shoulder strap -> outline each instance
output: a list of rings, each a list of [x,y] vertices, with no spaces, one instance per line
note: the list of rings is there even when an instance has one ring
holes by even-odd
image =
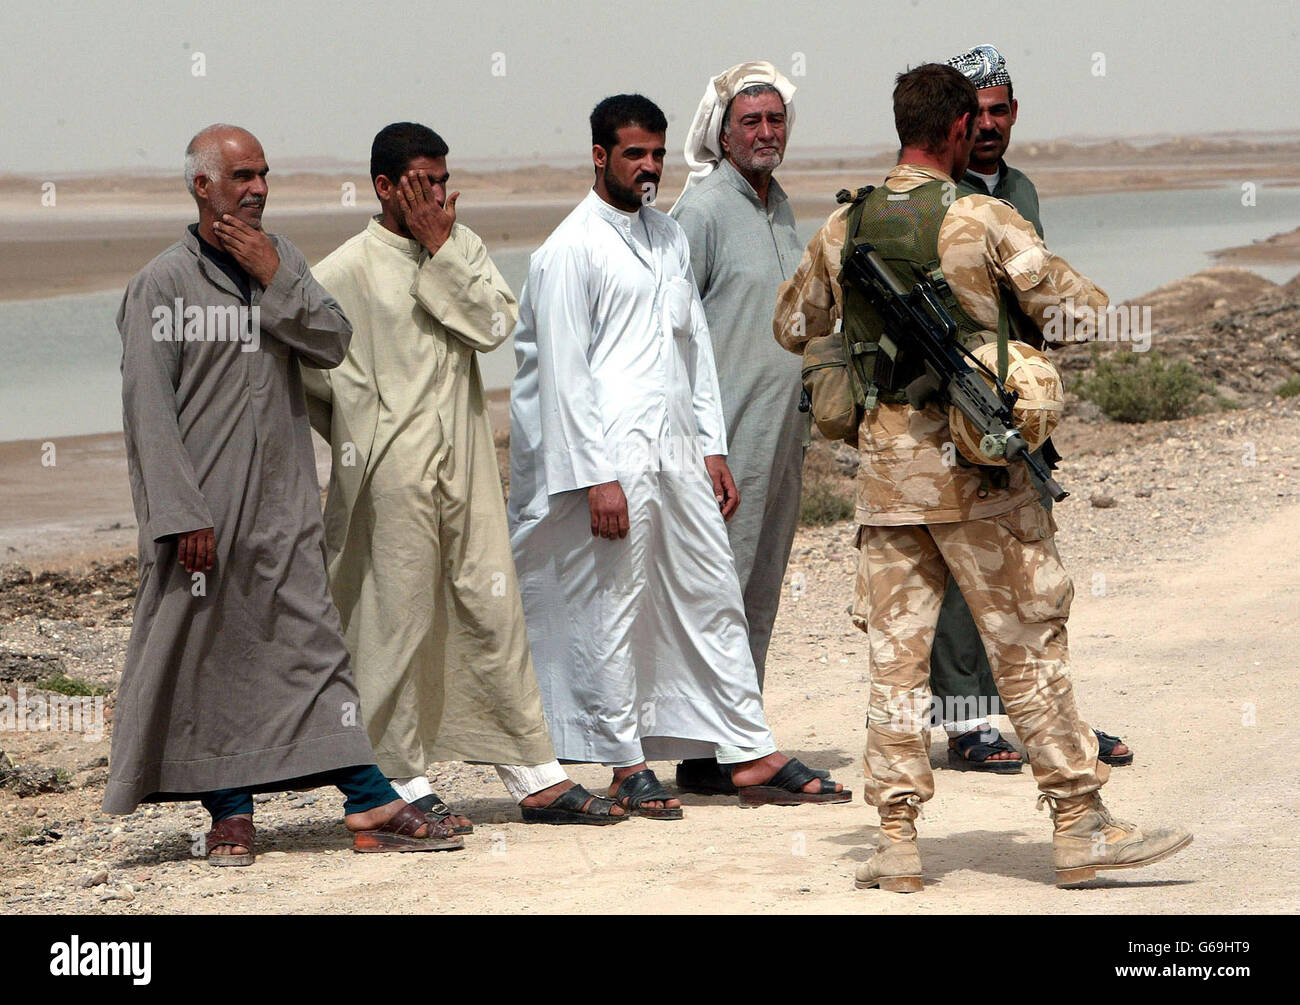
[[[838,192],[836,197],[838,202],[843,203],[848,202],[852,203],[846,222],[845,238],[841,254],[841,265],[845,264],[852,249],[852,241],[860,228],[867,196],[874,190],[875,186],[868,185],[860,188],[854,193],[850,193],[845,189]]]
[[[1010,306],[1008,302],[1008,295],[1005,290],[999,289],[999,312],[997,336],[997,373],[999,381],[1005,383],[1009,364],[1009,346]]]

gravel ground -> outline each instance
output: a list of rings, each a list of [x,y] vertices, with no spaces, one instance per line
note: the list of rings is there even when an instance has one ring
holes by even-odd
[[[111,818],[98,812],[105,779],[113,696],[128,640],[134,561],[101,564],[86,575],[33,576],[17,566],[0,569],[0,693],[38,695],[37,683],[59,673],[105,690],[102,737],[55,732],[0,731],[10,783],[0,789],[0,905],[17,912],[90,912],[294,910],[294,892],[318,859],[295,852],[317,851],[346,865],[352,860],[333,791],[260,796],[257,817],[263,859],[291,858],[302,866],[295,870],[213,870],[189,853],[193,836],[207,827],[206,816],[195,803],[143,807],[129,817]],[[1109,581],[1130,589],[1161,583],[1164,563],[1233,548],[1234,537],[1300,499],[1300,405],[1294,400],[1200,418],[1135,427],[1106,423],[1074,423],[1059,440],[1066,459],[1057,475],[1072,497],[1058,505],[1059,545],[1079,591],[1105,591]],[[854,527],[848,523],[801,529],[795,544],[771,656],[776,687],[815,700],[808,667],[833,663],[853,666],[840,691],[860,706],[865,680],[865,639],[828,613],[845,610],[855,565]],[[471,805],[478,821],[507,827],[520,819],[490,768],[441,763],[432,782],[447,800]],[[795,742],[816,748],[821,723],[813,722]],[[17,793],[44,786],[57,790],[26,796]]]

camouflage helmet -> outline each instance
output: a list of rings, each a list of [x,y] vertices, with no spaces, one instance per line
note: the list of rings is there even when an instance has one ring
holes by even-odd
[[[1008,390],[1017,392],[1018,399],[1014,407],[1015,424],[1031,450],[1037,450],[1055,429],[1063,410],[1064,396],[1063,380],[1057,369],[1043,353],[1022,342],[1010,341],[1008,345],[1008,364],[1005,385]],[[949,408],[949,417],[953,442],[968,461],[979,465],[1004,466],[1008,464],[1006,457],[990,458],[981,453],[979,447],[981,436],[975,432],[968,419],[954,407]],[[997,341],[988,341],[972,350],[972,355],[992,371],[997,371]],[[992,385],[992,379],[981,371],[981,376]]]

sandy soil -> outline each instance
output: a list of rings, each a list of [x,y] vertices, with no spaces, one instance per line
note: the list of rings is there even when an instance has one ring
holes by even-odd
[[[463,853],[391,858],[351,855],[333,792],[275,795],[258,804],[264,855],[250,870],[214,870],[189,855],[190,833],[206,828],[196,804],[147,807],[124,819],[99,814],[108,741],[56,733],[2,733],[12,762],[62,769],[68,790],[22,798],[0,789],[0,901],[9,912],[343,912],[405,909],[485,913],[608,910],[611,904],[633,904],[638,911],[1129,913],[1288,912],[1300,896],[1299,801],[1286,752],[1294,737],[1289,709],[1296,682],[1294,639],[1300,616],[1300,567],[1289,544],[1300,508],[1300,406],[1282,402],[1214,417],[1143,426],[1137,436],[1120,427],[1062,444],[1068,459],[1059,477],[1074,496],[1059,507],[1060,545],[1078,586],[1071,626],[1074,677],[1085,716],[1132,743],[1138,763],[1114,772],[1106,797],[1122,818],[1182,823],[1197,833],[1190,850],[1149,870],[1115,874],[1091,891],[1059,891],[1051,885],[1049,825],[1035,811],[1031,776],[985,777],[946,770],[939,733],[932,756],[939,789],[920,823],[928,889],[914,898],[852,890],[852,874],[874,838],[874,813],[861,802],[861,750],[867,679],[865,640],[845,616],[855,557],[850,524],[800,530],[769,665],[767,706],[779,742],[808,762],[831,767],[860,796],[846,806],[742,810],[731,800],[686,796],[687,821],[673,824],[637,819],[608,831],[524,826],[489,768],[438,764],[434,787],[479,822]],[[112,689],[127,639],[130,564],[76,585],[59,576],[29,585],[7,579],[11,610],[0,605],[0,660],[11,696],[51,668]],[[572,775],[594,790],[605,777],[602,768],[582,766]],[[1117,500],[1109,509],[1088,505],[1101,493]]]

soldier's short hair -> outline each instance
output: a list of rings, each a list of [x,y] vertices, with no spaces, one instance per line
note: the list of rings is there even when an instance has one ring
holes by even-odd
[[[936,151],[944,145],[953,122],[964,114],[969,114],[968,138],[979,114],[979,102],[975,86],[958,70],[944,64],[928,63],[897,75],[893,96],[895,124],[901,145]]]
[[[387,125],[373,139],[370,162],[370,172],[373,182],[381,175],[387,177],[391,183],[397,184],[413,159],[421,157],[432,159],[445,157],[449,151],[448,145],[438,134],[428,127],[414,122],[400,122]]]
[[[651,100],[641,94],[620,94],[605,98],[594,108],[590,116],[592,144],[611,152],[618,143],[618,129],[628,126],[638,126],[651,133],[667,132],[667,120],[661,109]]]

